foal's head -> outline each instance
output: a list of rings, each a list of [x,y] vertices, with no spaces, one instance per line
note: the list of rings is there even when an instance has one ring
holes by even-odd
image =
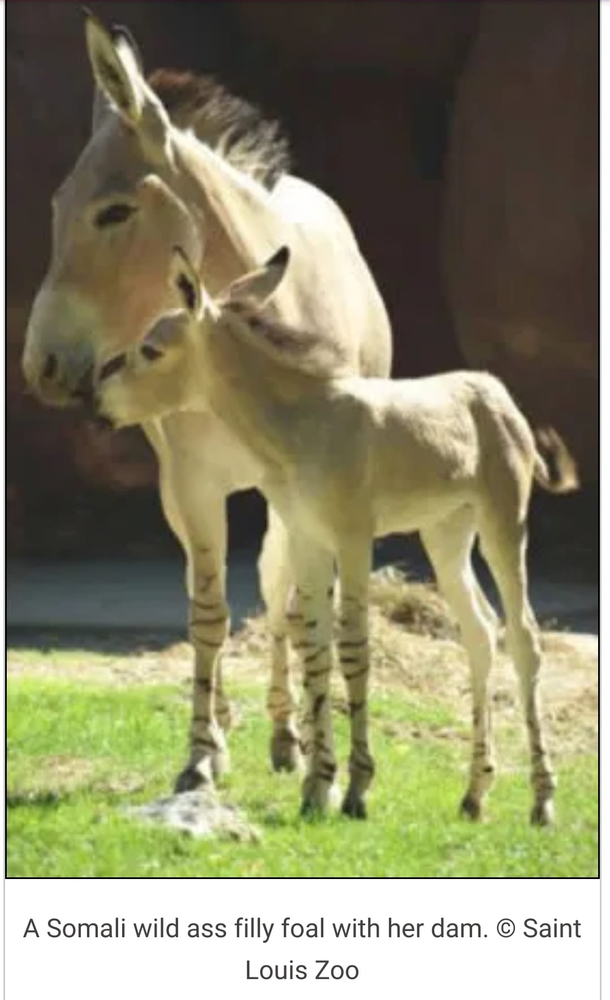
[[[117,427],[139,423],[180,410],[206,409],[206,337],[231,330],[252,336],[252,331],[265,326],[261,311],[284,277],[289,259],[288,249],[284,246],[261,267],[234,281],[214,301],[209,297],[188,254],[177,246],[171,255],[170,286],[179,299],[181,307],[166,314],[156,321],[140,344],[107,360],[97,371],[96,388],[98,411]]]

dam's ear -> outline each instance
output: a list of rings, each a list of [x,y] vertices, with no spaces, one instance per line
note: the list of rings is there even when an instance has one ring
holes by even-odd
[[[87,50],[96,86],[93,114],[93,125],[94,131],[111,108],[115,109],[124,121],[135,133],[153,159],[165,159],[171,155],[168,138],[170,131],[169,117],[162,103],[146,82],[143,72],[140,53],[127,29],[117,27],[112,31],[107,30],[100,20],[89,11],[85,11],[85,30]]]
[[[127,123],[133,126],[137,124],[141,117],[144,100],[144,95],[139,84],[141,75],[138,64],[138,59],[124,35],[117,36],[116,41],[100,20],[87,10],[85,16],[85,32],[87,49],[95,82],[100,94],[112,104]]]

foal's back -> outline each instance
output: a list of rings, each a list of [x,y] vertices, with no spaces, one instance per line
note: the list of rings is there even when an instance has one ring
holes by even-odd
[[[529,426],[501,382],[487,373],[455,372],[420,379],[402,380],[346,378],[329,387],[325,415],[319,414],[325,430],[318,438],[316,446],[321,452],[326,473],[334,475],[343,504],[348,508],[358,504],[370,512],[375,534],[417,530],[465,503],[475,503],[482,492],[497,488],[511,488],[510,480],[524,480],[515,489],[529,491],[535,446]]]

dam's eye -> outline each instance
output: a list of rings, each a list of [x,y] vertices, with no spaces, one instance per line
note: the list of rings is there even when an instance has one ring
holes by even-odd
[[[125,222],[136,210],[134,206],[124,203],[116,203],[110,205],[99,211],[95,217],[95,223],[98,228],[115,225]]]

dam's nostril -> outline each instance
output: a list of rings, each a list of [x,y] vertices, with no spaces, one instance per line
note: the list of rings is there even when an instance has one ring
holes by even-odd
[[[58,366],[57,359],[55,355],[51,353],[47,358],[43,370],[43,378],[51,380],[56,375]]]
[[[91,364],[82,374],[77,385],[75,394],[80,394],[85,399],[91,398],[93,394],[93,372],[94,370]]]
[[[91,410],[94,402],[93,383],[93,366],[89,366],[81,376],[76,386],[69,395],[71,399],[84,405],[86,409]]]

